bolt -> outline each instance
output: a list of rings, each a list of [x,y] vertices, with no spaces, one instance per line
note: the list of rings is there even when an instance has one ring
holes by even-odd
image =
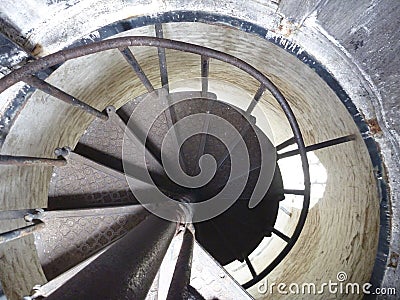
[[[109,113],[115,113],[116,112],[116,108],[113,106],[108,106],[106,107],[106,111],[109,115]]]
[[[35,209],[35,212],[32,214],[30,213],[24,216],[24,220],[27,222],[33,222],[33,220],[38,219],[40,219],[41,215],[44,211],[42,208]]]
[[[24,220],[27,222],[31,222],[35,219],[34,218],[33,214],[28,214],[24,216]]]
[[[55,150],[55,155],[59,157],[60,156],[64,157],[68,156],[71,151],[72,151],[70,147],[66,146],[67,147],[57,148]]]

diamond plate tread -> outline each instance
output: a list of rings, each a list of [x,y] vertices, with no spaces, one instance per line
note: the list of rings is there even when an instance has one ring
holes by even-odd
[[[193,250],[192,267],[190,277],[190,285],[194,288],[207,300],[253,299],[211,255],[196,241],[194,241]],[[181,231],[172,241],[164,258],[159,271],[158,278],[153,283],[152,288],[145,300],[161,299],[165,299],[168,293],[172,276],[175,270],[176,264],[182,245],[183,231]],[[158,296],[160,298],[154,298]]]
[[[70,208],[76,208],[122,204],[137,203],[126,181],[118,179],[85,165],[70,160],[67,166],[60,168],[55,168],[50,182],[48,207],[51,209]],[[112,122],[95,119],[87,129],[81,138],[74,151],[81,155],[116,170],[123,171],[122,159],[124,131]],[[136,162],[142,159],[140,152],[134,144],[129,141],[125,145],[125,159],[129,158],[129,162],[137,166]],[[127,107],[137,104],[139,100],[132,100]],[[153,165],[149,163],[147,165],[149,170],[155,169]]]
[[[239,299],[248,300],[253,299],[231,276],[209,253],[196,242],[195,241],[193,251],[192,272],[191,274],[190,285],[194,287],[206,300],[215,300],[213,299],[224,300]]]
[[[146,134],[148,142],[149,142],[153,145],[157,155],[160,156],[160,150],[163,143],[164,142],[165,153],[167,158],[171,157],[172,158],[175,153],[176,146],[172,143],[164,141],[164,137],[168,131],[171,124],[168,123],[169,113],[168,109],[164,110],[168,105],[167,100],[164,95],[165,90],[159,90],[158,94],[152,93],[145,97],[145,96],[136,101],[132,101],[126,104],[120,109],[127,118],[131,118],[129,122],[131,127]],[[145,101],[147,105],[138,105],[141,101]],[[156,112],[161,112],[158,114],[154,113]]]
[[[231,276],[197,241],[194,240],[192,264],[190,279],[190,285],[194,288],[207,300],[253,299]],[[168,292],[170,283],[175,267],[176,262],[182,245],[183,231],[175,236],[163,260],[160,270],[160,280],[153,284],[153,294],[159,294],[161,299],[165,299]],[[155,299],[149,296],[146,300]]]
[[[54,172],[50,183],[49,196],[49,202],[48,207],[51,209],[89,207],[104,205],[111,205],[137,203],[126,181],[121,180],[87,166],[70,161],[67,166],[54,168]]]
[[[106,153],[118,159],[122,159],[122,146],[124,134],[118,127],[111,124],[112,122],[95,119],[90,125],[80,139],[79,143],[95,149],[101,152]]]
[[[226,103],[208,99],[196,98],[179,102],[174,105],[175,112],[178,120],[194,114],[202,114],[208,112],[212,115],[227,120],[239,133],[248,124],[248,120],[243,116],[243,112]],[[226,146],[216,137],[209,135],[203,140],[205,142],[203,153],[198,153],[201,146],[201,141],[203,134],[194,135],[184,143],[181,150],[185,158],[185,162],[188,169],[192,175],[196,175],[200,172],[198,160],[200,155],[205,154],[210,154],[220,163],[228,151]],[[209,191],[213,192],[212,196],[218,193],[225,182],[229,179],[231,167],[231,158],[229,154],[214,177],[208,184],[198,190],[198,194],[203,195],[207,198],[211,197]],[[250,127],[248,130],[242,133],[243,138],[250,156],[250,169],[259,166],[260,148],[257,142],[257,137],[254,132],[254,129]],[[220,124],[216,124],[211,120],[209,120],[208,131],[217,132],[220,137],[224,136],[229,142],[231,148],[238,140],[237,135],[229,136],[226,128],[221,128]],[[249,177],[249,181],[241,198],[249,197],[258,178],[258,171],[253,171]],[[199,117],[198,122],[205,124],[205,117]],[[194,128],[198,128],[198,124],[193,124]],[[190,130],[190,127],[188,131],[195,132],[195,129]],[[242,180],[246,180],[245,176]]]
[[[155,126],[158,128],[151,133],[146,133],[144,129],[153,121],[155,121],[152,117],[148,118],[146,117],[152,114],[147,111],[152,109],[152,105],[156,106],[159,105],[158,100],[154,100],[155,94],[151,93],[152,94],[144,94],[125,104],[118,110],[118,113],[124,121],[125,123],[129,123],[129,127],[133,129],[133,131],[145,136],[147,137],[146,145],[150,145],[156,157],[159,159],[162,140],[163,137],[168,130],[167,120],[166,120],[164,115],[160,116],[162,119],[157,118]],[[156,164],[148,152],[145,157],[148,171],[164,175],[164,170],[160,169],[158,164]],[[123,149],[126,154],[124,157],[125,159],[130,158],[131,161],[137,161],[137,159],[141,159],[141,157],[135,157],[138,152],[134,145],[130,146],[125,142]],[[150,102],[148,106],[140,105],[144,101]]]
[[[137,212],[122,213],[115,215],[83,216],[84,217],[57,217],[45,219],[46,227],[35,234],[35,242],[42,267],[48,280],[52,279],[84,260],[128,231],[145,219],[147,212],[139,206]]]

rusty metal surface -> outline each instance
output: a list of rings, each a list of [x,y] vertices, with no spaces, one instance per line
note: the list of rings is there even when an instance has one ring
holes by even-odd
[[[64,166],[68,163],[63,159],[41,158],[36,157],[18,156],[4,155],[0,155],[0,165],[4,165],[25,166],[35,165],[54,166]]]
[[[23,237],[30,234],[43,230],[45,228],[45,224],[41,222],[34,224],[3,233],[0,234],[0,245],[3,243],[9,242]]]
[[[119,49],[121,53],[130,65],[143,84],[146,88],[148,92],[150,92],[154,91],[154,88],[150,81],[143,71],[140,65],[131,51],[128,47],[124,47],[126,48]]]
[[[24,78],[24,82],[36,88],[41,90],[46,93],[64,102],[80,109],[94,116],[104,120],[108,119],[107,115],[100,111],[68,94],[54,86],[40,79],[35,76],[28,76]]]
[[[35,241],[40,261],[44,271],[48,280],[52,279],[84,260],[115,240],[133,228],[145,218],[147,214],[142,207],[137,207],[123,212],[121,211],[117,214],[113,214],[105,215],[101,213],[95,216],[96,210],[92,210],[92,215],[80,216],[72,216],[67,212],[62,217],[62,211],[52,215],[52,212],[48,212],[48,216],[43,218],[47,226],[42,230],[35,233]],[[104,211],[105,209],[98,209]]]
[[[332,146],[339,144],[348,142],[353,141],[356,139],[356,135],[352,134],[350,135],[344,136],[337,138],[321,142],[316,144],[310,145],[305,148],[307,152],[309,152]],[[293,150],[279,154],[278,155],[278,159],[279,159],[299,154],[299,150],[295,149],[297,150]]]
[[[122,48],[129,46],[148,46],[152,47],[173,49],[186,52],[207,56],[230,64],[244,71],[262,83],[277,99],[279,103],[283,106],[285,111],[290,115],[287,104],[283,96],[271,81],[260,72],[242,60],[223,52],[200,46],[183,42],[159,38],[144,36],[132,36],[130,37],[123,37],[105,40],[74,48],[65,50],[52,54],[30,63],[12,73],[7,75],[0,80],[0,92],[2,92],[8,87],[20,81],[24,81],[26,77],[34,74],[43,69],[47,69],[50,66],[62,63],[68,60],[95,53],[111,49]]]

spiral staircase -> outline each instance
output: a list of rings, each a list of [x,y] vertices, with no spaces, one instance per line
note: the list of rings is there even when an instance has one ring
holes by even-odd
[[[237,260],[246,262],[253,278],[242,285],[247,288],[260,281],[285,257],[297,240],[305,221],[309,203],[310,185],[306,152],[348,142],[354,139],[353,135],[341,137],[305,147],[296,119],[284,97],[271,81],[251,66],[232,56],[203,47],[162,38],[162,24],[155,24],[156,38],[130,37],[113,39],[63,51],[32,62],[0,80],[1,91],[20,80],[95,117],[74,148],[64,147],[55,149],[56,158],[1,156],[1,164],[19,166],[40,165],[55,166],[50,184],[48,206],[45,210],[14,212],[25,219],[28,226],[1,234],[3,243],[34,233],[44,273],[49,282],[42,286],[33,287],[33,295],[26,295],[26,300],[41,297],[60,299],[86,299],[96,297],[111,299],[143,299],[149,290],[171,239],[176,234],[183,235],[183,241],[167,299],[203,298],[189,283],[194,238],[222,266]],[[100,111],[41,79],[40,71],[78,57],[115,48],[121,53],[149,92],[125,104],[117,110],[111,106]],[[237,201],[222,214],[205,221],[190,224],[197,212],[190,205],[208,200],[219,193],[229,180],[232,156],[226,146],[208,132],[210,123],[202,119],[205,132],[184,141],[180,149],[163,145],[163,140],[172,127],[176,140],[180,133],[173,126],[186,117],[202,113],[219,116],[234,126],[239,135],[231,138],[232,147],[236,147],[238,139],[244,140],[250,154],[250,168],[232,180],[245,181],[245,187],[240,195],[229,195]],[[246,111],[226,103],[208,90],[208,73],[211,66],[210,59],[220,60],[243,70],[259,81],[260,85]],[[274,147],[267,136],[256,126],[257,119],[250,114],[265,91],[269,91],[282,107],[291,125],[294,137]],[[201,91],[170,92],[168,85],[168,66],[165,54],[165,47],[199,55],[201,84]],[[190,177],[200,174],[199,159],[204,155],[211,155],[217,162],[217,169],[211,180],[204,186],[196,188],[182,186],[170,179],[165,171],[163,158],[176,153],[162,153],[161,149],[178,152],[180,166]],[[262,139],[268,143],[267,152],[274,153],[281,150],[276,159],[298,155],[302,157],[304,176],[304,190],[284,189],[279,167],[275,161],[261,161],[260,141],[255,131],[261,132]],[[280,203],[285,194],[303,195],[303,209],[295,231],[291,237],[274,228]],[[249,257],[265,237],[273,234],[288,243],[272,262],[257,273]],[[148,170],[155,186],[183,207],[164,208],[162,202],[144,203],[136,198],[125,178],[131,178],[139,189],[149,184],[141,175]],[[158,51],[162,89],[155,89],[134,56],[134,46],[157,47]],[[163,95],[171,103],[153,123],[147,134],[141,126],[141,118],[151,114],[154,105],[146,104],[145,109],[135,114],[138,105],[146,101],[149,94]],[[257,206],[250,208],[250,201],[263,164],[274,171],[270,186],[265,178],[268,191]],[[147,214],[140,208],[142,204],[159,206],[170,213],[179,215],[178,222],[167,222]],[[143,158],[135,152],[135,143],[145,147],[146,170],[136,167]],[[154,256],[154,265],[145,265],[144,248]],[[138,244],[137,235],[150,234],[148,243]],[[281,153],[284,148],[296,143],[298,149]],[[138,247],[130,253],[128,241],[135,241]],[[148,231],[147,227],[158,223],[156,233]],[[134,166],[126,173],[126,164]],[[128,124],[133,115],[134,124]],[[161,248],[158,240],[164,241]],[[104,272],[112,274],[110,279]],[[122,155],[123,151],[131,153]]]
[[[346,174],[365,152],[362,136],[353,125],[341,125],[342,119],[338,119],[337,129],[318,139],[313,137],[313,125],[307,126],[307,114],[301,105],[276,77],[266,75],[263,67],[231,54],[202,45],[163,37],[166,24],[157,23],[149,26],[155,37],[126,34],[69,48],[29,62],[0,79],[0,93],[6,94],[10,87],[19,85],[28,90],[27,107],[34,101],[46,107],[47,101],[61,104],[62,110],[36,111],[36,115],[59,114],[80,130],[74,132],[71,127],[38,121],[48,132],[60,130],[61,135],[43,148],[24,148],[20,151],[10,151],[5,145],[0,156],[0,165],[5,170],[3,178],[11,178],[17,171],[23,183],[25,169],[40,173],[37,189],[41,189],[42,183],[48,184],[47,202],[35,209],[30,207],[0,211],[0,242],[3,292],[11,299],[219,299],[249,299],[261,297],[259,287],[266,283],[264,279],[291,272],[296,255],[312,252],[303,239],[320,239],[318,217],[312,208],[327,205],[321,195],[319,204],[313,195],[320,185],[315,178],[314,151],[323,153],[320,158],[323,164],[341,165],[338,154],[349,155]],[[125,81],[133,83],[132,91],[108,74],[100,73],[93,75],[100,82],[112,82],[104,88],[98,83],[82,93],[88,97],[75,96],[73,85],[79,85],[76,80],[67,81],[75,71],[73,64],[85,66],[80,71],[93,64],[107,61],[116,62],[114,77],[120,68],[129,69],[131,77],[125,77]],[[96,89],[104,89],[103,95],[107,95],[107,87],[119,85],[125,96],[116,99],[113,94],[103,102],[87,101]],[[172,170],[180,169],[186,179],[200,178],[211,169],[215,169],[204,184],[197,186],[177,181]],[[270,115],[263,120],[265,105],[274,113],[274,120],[284,133],[275,139],[276,127],[269,131],[268,124]],[[366,207],[366,215],[372,218],[361,221],[357,210],[357,221],[374,234],[376,215]],[[143,56],[157,61],[158,76],[153,75]],[[334,180],[328,169],[327,193],[332,193],[329,187],[346,179]],[[233,84],[248,82],[247,93],[240,94]],[[361,238],[364,248],[372,252],[374,241]],[[231,177],[237,160],[247,166]],[[373,182],[366,193],[366,199],[375,199]],[[351,193],[345,188],[347,195],[359,194],[350,177]],[[175,69],[187,81],[174,82]],[[351,233],[351,245],[357,244],[360,235]],[[224,121],[230,129],[216,125],[213,118]],[[365,178],[373,177],[368,164]],[[340,261],[353,261],[350,253]],[[325,156],[324,151],[336,151],[335,155]],[[212,199],[217,206],[205,206]],[[226,202],[222,212],[214,212]],[[23,242],[25,247],[15,247]],[[350,216],[356,215],[350,208]],[[325,233],[324,242],[330,235]],[[333,211],[331,206],[324,211]]]

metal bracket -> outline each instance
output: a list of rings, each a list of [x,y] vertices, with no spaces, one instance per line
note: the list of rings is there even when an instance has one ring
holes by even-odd
[[[27,222],[33,222],[35,220],[42,220],[44,211],[44,209],[40,208],[37,209],[36,208],[34,213],[29,213],[24,216],[24,220]]]

